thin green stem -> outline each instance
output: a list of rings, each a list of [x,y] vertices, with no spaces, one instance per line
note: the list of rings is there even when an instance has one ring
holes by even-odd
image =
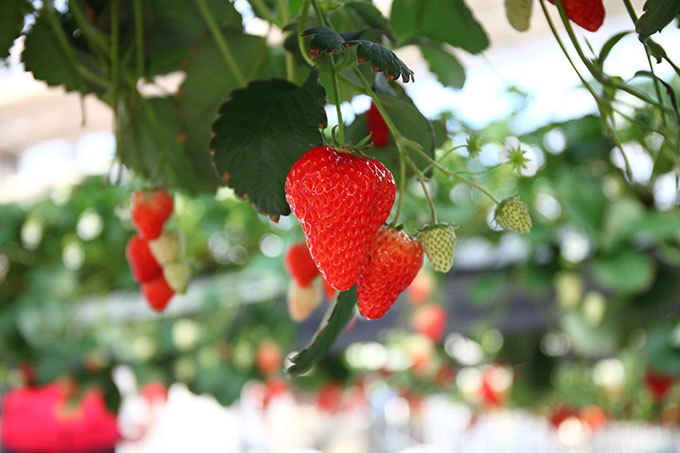
[[[79,27],[90,46],[102,56],[109,56],[110,44],[109,44],[107,35],[93,25],[82,10],[80,1],[71,1],[69,4],[69,10],[78,24]]]
[[[341,108],[341,101],[340,90],[338,80],[338,73],[333,55],[328,55],[332,84],[333,93],[335,98],[335,103],[338,120],[338,131],[339,141],[341,145],[344,144],[344,126]],[[327,26],[330,24],[326,16],[325,17],[316,0],[311,0],[314,9],[320,24]]]
[[[213,18],[207,5],[204,0],[195,0],[199,10],[215,41],[224,59],[232,74],[240,86],[243,87],[246,85],[246,81],[234,57],[216,23]]]
[[[400,154],[400,161],[399,159],[400,167],[399,194],[399,200],[398,198],[397,209],[393,220],[390,226],[397,227],[400,216],[404,197],[405,193],[405,182],[406,178],[405,169],[405,163],[404,156]]]
[[[468,146],[466,145],[459,145],[452,148],[445,152],[444,153],[444,154],[439,157],[438,161],[442,161],[444,159],[454,151],[457,149],[464,148]],[[424,173],[428,171],[433,167],[432,164],[428,164],[428,166],[423,170],[423,174]]]
[[[436,211],[430,194],[424,179],[424,175],[410,157],[406,156],[407,162],[412,169],[416,174],[425,195],[431,210],[432,220],[432,224],[436,225],[438,223]]]
[[[309,66],[315,66],[315,64],[311,58],[308,51],[305,46],[303,37],[302,36],[304,32],[305,28],[305,23],[309,12],[309,8],[311,0],[303,0],[301,8],[300,19],[298,23],[298,45],[302,56]]]
[[[661,91],[660,83],[655,73],[650,54],[649,50],[646,45],[644,48],[650,71],[653,77],[654,86],[658,101],[662,104],[664,103]],[[665,127],[667,126],[666,115],[662,109],[661,113],[661,117],[663,126]]]
[[[135,31],[136,53],[135,51],[136,61],[136,72],[138,77],[142,77],[144,73],[144,62],[145,58],[144,49],[144,39],[143,20],[141,0],[134,0],[134,9]]]
[[[273,19],[271,11],[267,5],[263,0],[250,0],[249,2],[257,12],[260,16],[269,22],[273,22]],[[284,20],[285,24],[288,22]]]
[[[294,58],[292,52],[285,51],[286,72],[287,80],[294,82],[295,78],[295,73]],[[284,0],[278,0],[278,5],[281,12],[282,21],[284,25],[288,24],[290,20],[290,15],[288,9],[287,2]]]
[[[407,142],[407,146],[408,146],[419,154],[432,165],[443,173],[447,175],[451,176],[472,187],[480,191],[490,198],[494,203],[498,204],[499,202],[494,196],[480,185],[472,180],[465,177],[444,167],[422,150],[418,146],[414,146]]]

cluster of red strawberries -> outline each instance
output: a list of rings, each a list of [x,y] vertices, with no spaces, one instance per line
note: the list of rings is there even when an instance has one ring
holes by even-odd
[[[374,319],[383,316],[416,275],[423,264],[423,250],[417,239],[396,228],[385,225],[395,199],[396,186],[393,176],[382,163],[373,159],[361,157],[326,146],[318,146],[308,151],[291,168],[285,185],[286,197],[292,211],[300,221],[305,235],[307,247],[314,263],[327,283],[336,290],[345,291],[356,285],[359,311],[367,318]]]
[[[174,205],[172,196],[162,189],[156,190],[139,190],[134,193],[132,199],[131,216],[138,233],[130,238],[126,247],[126,255],[134,278],[141,286],[142,293],[151,308],[157,311],[162,311],[176,292],[185,293],[190,275],[189,265],[182,259],[182,240],[178,232],[163,232],[165,224],[172,214]]]

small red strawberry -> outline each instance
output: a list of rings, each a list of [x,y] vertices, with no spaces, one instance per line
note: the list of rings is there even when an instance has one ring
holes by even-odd
[[[154,240],[160,236],[164,225],[172,213],[173,209],[173,198],[169,193],[161,189],[155,190],[139,190],[134,192],[132,199],[131,216],[134,223],[140,235],[147,240]]]
[[[673,384],[673,379],[670,375],[659,373],[650,369],[646,371],[644,378],[645,384],[652,394],[655,401],[659,402],[663,401]]]
[[[286,269],[290,275],[300,287],[305,287],[309,286],[316,276],[320,274],[309,252],[305,243],[298,243],[291,246],[285,254],[284,261]]]
[[[152,309],[159,312],[164,310],[170,300],[175,293],[161,274],[160,276],[152,280],[142,284],[142,293]]]
[[[383,164],[374,159],[358,157],[326,146],[319,146],[308,151],[291,168],[285,185],[286,197],[292,211],[301,222],[309,251],[320,272],[331,286],[340,291],[352,288],[369,259],[371,243],[377,231],[388,217],[395,198],[395,183],[392,175]]]
[[[370,320],[382,317],[394,303],[401,292],[407,288],[422,266],[423,260],[422,248],[416,239],[409,236],[404,232],[388,226],[382,226],[373,239],[370,251],[370,261],[361,274],[357,282],[357,290],[358,306],[362,315]]]
[[[382,147],[388,145],[389,135],[389,129],[384,119],[374,102],[371,102],[370,107],[366,114],[366,123],[367,129],[371,135],[371,140],[374,142],[375,146]]]
[[[152,253],[148,242],[139,236],[134,234],[129,240],[126,247],[126,257],[130,265],[132,273],[136,281],[141,284],[153,279],[162,274],[162,269]]]
[[[598,30],[603,23],[605,16],[605,10],[602,0],[562,0],[567,17],[573,22],[585,29],[592,32]],[[554,0],[548,0],[554,4]]]
[[[259,344],[256,353],[256,361],[258,369],[262,375],[266,376],[275,373],[280,370],[283,358],[282,351],[279,345],[271,340],[267,340]]]
[[[553,410],[549,417],[550,423],[557,430],[563,422],[569,418],[574,417],[578,418],[578,412],[570,406],[562,406]]]
[[[427,336],[435,342],[439,342],[442,338],[445,331],[447,320],[447,314],[442,305],[430,304],[419,308],[416,312],[412,320],[413,328],[420,334]]]

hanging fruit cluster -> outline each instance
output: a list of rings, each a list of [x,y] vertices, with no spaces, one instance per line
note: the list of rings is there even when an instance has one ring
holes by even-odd
[[[131,237],[126,246],[126,255],[134,278],[141,286],[141,291],[149,306],[156,311],[164,310],[175,293],[185,293],[190,277],[190,269],[188,264],[183,258],[183,239],[177,231],[163,231],[166,223],[172,214],[174,205],[172,195],[161,189],[155,190],[138,190],[133,194],[131,208],[131,217],[138,233]]]

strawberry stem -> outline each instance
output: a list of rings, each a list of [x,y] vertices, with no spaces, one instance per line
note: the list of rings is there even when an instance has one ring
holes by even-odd
[[[309,7],[311,0],[304,0],[301,9],[300,19],[298,25],[298,44],[300,52],[302,56],[309,66],[314,67],[315,65],[309,54],[309,50],[305,48],[304,39],[302,38],[305,28],[305,24],[309,11]]]
[[[437,224],[437,216],[435,208],[430,194],[424,179],[424,175],[410,157],[406,156],[407,161],[410,166],[416,174],[425,195],[431,210],[432,220],[432,224],[435,225]]]

